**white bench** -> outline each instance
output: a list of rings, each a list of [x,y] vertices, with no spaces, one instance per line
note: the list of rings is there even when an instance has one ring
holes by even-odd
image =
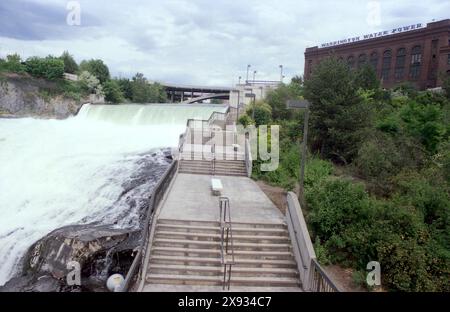
[[[223,187],[220,179],[212,178],[211,180],[211,184],[213,195],[218,196],[220,196],[222,191],[223,191]]]

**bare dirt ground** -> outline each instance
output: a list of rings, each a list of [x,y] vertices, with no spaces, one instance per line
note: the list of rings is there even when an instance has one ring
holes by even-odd
[[[287,192],[282,188],[280,187],[271,186],[267,184],[263,181],[256,181],[256,182],[261,189],[284,215],[286,213],[287,205],[286,196]]]

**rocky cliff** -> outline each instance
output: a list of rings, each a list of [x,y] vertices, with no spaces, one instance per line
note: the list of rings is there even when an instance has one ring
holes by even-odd
[[[3,74],[0,78],[0,116],[21,117],[35,117],[63,119],[75,115],[84,103],[89,102],[89,98],[78,100],[72,99],[58,94],[50,95],[52,90],[57,89],[57,83],[16,74]]]

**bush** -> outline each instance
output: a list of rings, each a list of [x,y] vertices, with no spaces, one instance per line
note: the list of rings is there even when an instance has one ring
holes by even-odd
[[[17,54],[13,54],[11,55],[7,55],[7,59],[5,60],[0,60],[0,72],[4,71],[5,72],[23,73],[27,70],[26,69],[25,65],[21,63],[21,57]]]
[[[255,123],[254,122],[248,115],[241,115],[238,120],[239,124],[244,125],[242,126],[246,127],[250,125]]]
[[[27,59],[26,64],[26,69],[28,73],[35,77],[40,78],[44,78],[50,80],[54,80],[62,78],[64,74],[64,63],[61,59],[49,56],[45,58],[33,57]]]
[[[123,94],[117,81],[113,80],[108,80],[110,81],[106,81],[103,85],[103,89],[105,96],[105,100],[109,102],[116,103],[120,103],[124,101],[124,99]]]
[[[94,94],[101,95],[103,94],[103,90],[99,80],[93,75],[87,71],[83,71],[79,76],[78,79],[78,83],[81,89],[84,92],[88,94]]]
[[[167,95],[163,87],[157,83],[151,84],[147,80],[142,73],[137,73],[133,78],[131,83],[132,95],[132,101],[136,103],[163,103],[167,101]]]
[[[75,74],[79,69],[79,67],[72,55],[70,55],[68,51],[64,51],[60,58],[63,60],[64,64],[64,69],[65,73]]]
[[[257,127],[261,125],[269,125],[271,121],[272,111],[271,113],[271,108],[268,104],[261,101],[259,101],[255,103],[250,105],[246,112],[248,116],[254,116],[253,120],[254,120]]]
[[[86,61],[87,60],[82,61],[79,67],[80,72],[81,71],[86,71],[90,73],[96,77],[100,82],[102,84],[106,82],[106,81],[110,79],[110,74],[108,66],[101,60],[99,59],[93,60],[95,59],[90,59],[92,60]]]

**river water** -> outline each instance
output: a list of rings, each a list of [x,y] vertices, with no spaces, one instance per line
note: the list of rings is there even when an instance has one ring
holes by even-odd
[[[53,230],[66,225],[91,223],[110,224],[115,223],[122,228],[133,228],[139,225],[139,205],[130,205],[130,199],[137,200],[143,196],[148,196],[149,190],[157,181],[154,175],[161,175],[161,166],[169,164],[161,149],[178,146],[179,134],[184,132],[187,118],[207,119],[215,111],[223,112],[226,107],[207,105],[133,105],[84,105],[77,116],[64,120],[48,120],[28,118],[12,119],[0,119],[0,286],[3,285],[21,269],[21,259],[32,244]],[[154,182],[140,184],[136,189],[128,190],[129,183],[144,164],[156,167],[154,174],[150,169],[148,180]],[[128,195],[126,200],[122,198],[125,191]]]

